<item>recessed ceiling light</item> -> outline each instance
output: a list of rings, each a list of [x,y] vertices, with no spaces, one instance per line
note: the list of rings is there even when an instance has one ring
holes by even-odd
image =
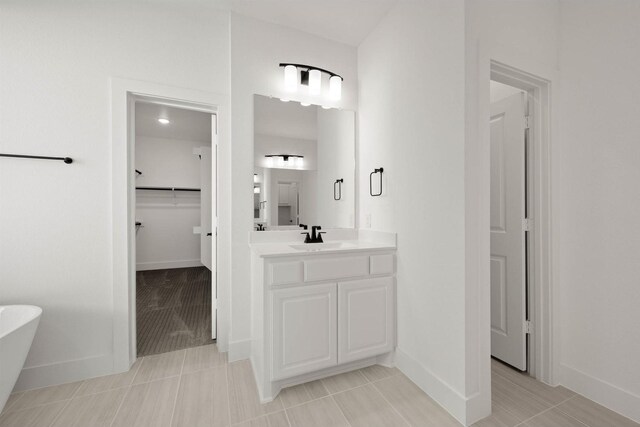
[[[170,123],[170,121],[168,119],[164,118],[158,118],[158,122],[164,125],[166,125]]]

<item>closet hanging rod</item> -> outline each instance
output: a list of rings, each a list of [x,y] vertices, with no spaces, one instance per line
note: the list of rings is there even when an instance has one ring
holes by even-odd
[[[183,191],[200,192],[201,190],[202,189],[193,188],[189,188],[169,187],[136,187],[137,190],[144,190],[165,191]]]
[[[35,159],[52,160],[57,160],[62,161],[67,164],[73,163],[73,159],[69,157],[58,157],[42,156],[24,155],[0,153],[0,157],[17,158]]]

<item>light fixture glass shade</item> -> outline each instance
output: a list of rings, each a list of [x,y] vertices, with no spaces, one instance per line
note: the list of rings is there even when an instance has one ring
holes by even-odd
[[[258,175],[256,174],[254,174],[253,181],[255,183],[259,182],[258,181]]]
[[[254,189],[254,194],[260,194],[260,188],[259,186],[255,186]]]
[[[306,107],[311,105],[310,103],[306,102],[300,102],[301,106],[302,106]]]
[[[284,157],[280,156],[279,155],[277,163],[279,167],[280,166],[284,166],[285,164]]]
[[[297,166],[299,167],[303,167],[304,163],[304,159],[302,157],[298,157],[300,158],[297,158]]]
[[[331,99],[336,100],[341,100],[342,78],[338,76],[332,76],[329,80],[329,94]]]
[[[312,69],[309,72],[309,93],[313,95],[319,95],[321,92],[321,84],[322,76],[320,70]]]
[[[285,90],[289,92],[295,92],[297,88],[297,68],[293,65],[288,65],[284,67],[284,82]]]

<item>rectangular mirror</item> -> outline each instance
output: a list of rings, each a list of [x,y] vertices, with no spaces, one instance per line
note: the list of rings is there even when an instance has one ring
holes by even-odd
[[[300,224],[319,225],[325,228],[353,228],[355,215],[355,113],[351,111],[328,109],[313,105],[303,106],[297,102],[285,102],[276,98],[254,95],[254,221],[256,229],[275,230],[297,229]]]

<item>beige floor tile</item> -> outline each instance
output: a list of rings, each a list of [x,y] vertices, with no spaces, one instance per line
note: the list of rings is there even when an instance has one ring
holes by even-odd
[[[289,427],[287,417],[284,411],[280,411],[272,414],[267,415],[238,424],[234,425],[234,427]]]
[[[111,375],[90,379],[83,382],[79,388],[75,396],[83,396],[93,394],[124,387],[128,387],[132,382],[137,373],[141,363],[141,359],[138,359],[133,365],[129,371],[119,374]]]
[[[0,417],[0,427],[49,427],[67,404],[70,401],[60,401],[58,402],[52,403],[9,413],[3,413]]]
[[[324,385],[321,380],[317,380],[312,382],[304,383],[307,389],[312,398],[312,399],[316,399],[324,397],[330,394]]]
[[[285,408],[295,406],[330,395],[320,380],[318,380],[283,389],[279,395]]]
[[[73,383],[64,384],[26,391],[11,407],[8,411],[15,411],[44,404],[51,403],[72,398],[80,386],[82,382],[75,382]]]
[[[349,427],[349,423],[331,396],[300,405],[286,410],[290,423],[292,427]]]
[[[186,374],[181,377],[179,390],[174,411],[172,426],[179,427],[210,427],[227,426],[229,422],[228,390],[227,386],[226,369],[223,365],[216,368]]]
[[[374,365],[361,369],[361,371],[370,382],[376,381],[392,376],[396,375],[401,372],[396,368],[390,368],[379,365]]]
[[[332,395],[338,405],[346,417],[351,426],[356,427],[393,427],[406,426],[407,424],[398,414],[376,389],[372,384],[369,384],[358,388],[340,393]]]
[[[12,393],[9,397],[2,411],[1,412],[3,413],[9,411],[11,406],[25,393],[23,392],[15,392],[17,393]]]
[[[184,363],[183,372],[184,374],[225,365],[227,362],[227,353],[219,353],[216,344],[196,347],[187,349]]]
[[[588,399],[580,395],[577,395],[566,402],[558,406],[557,409],[591,427],[636,427],[640,426],[639,424]]]
[[[368,383],[367,378],[359,370],[353,371],[329,377],[321,380],[323,384],[331,394],[340,392],[360,386]]]
[[[556,409],[552,409],[538,415],[522,424],[521,427],[585,427],[585,425],[579,421],[567,415]]]
[[[459,427],[460,425],[452,416],[404,375],[396,375],[377,382],[374,385],[391,405],[413,426],[454,427]]]
[[[97,394],[75,398],[71,400],[61,413],[52,426],[55,427],[106,427],[110,426],[122,401],[127,389],[117,389]]]
[[[279,397],[273,401],[265,404],[261,404],[259,398],[251,366],[248,360],[236,362],[227,365],[231,422],[238,423],[265,415],[274,412],[278,412],[283,410],[283,406]]]
[[[170,426],[171,420],[179,383],[179,377],[172,377],[147,383],[135,385],[131,386],[125,397],[114,421],[113,427],[157,427]]]
[[[498,375],[492,375],[492,400],[493,404],[506,410],[518,418],[520,422],[524,421],[551,407],[552,405],[537,398],[523,388]]]
[[[562,386],[553,387],[538,381],[525,373],[521,373],[507,366],[502,363],[492,359],[492,375],[500,375],[525,389],[540,399],[553,405],[559,404],[576,394]]]
[[[181,350],[162,354],[144,357],[136,375],[132,384],[138,384],[179,375],[181,372],[186,352],[185,350]]]
[[[492,414],[488,417],[481,420],[477,422],[472,425],[474,427],[513,427],[520,423],[521,418],[518,417],[505,410],[504,408],[494,405],[493,404],[492,410]]]

